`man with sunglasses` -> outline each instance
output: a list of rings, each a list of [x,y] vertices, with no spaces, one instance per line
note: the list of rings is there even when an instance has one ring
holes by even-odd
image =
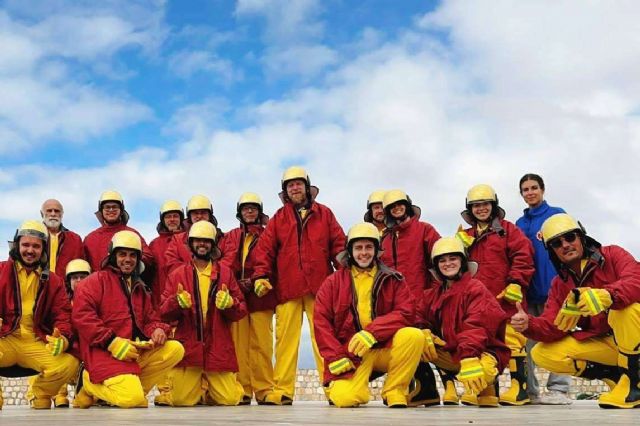
[[[543,242],[559,275],[554,278],[544,311],[539,318],[526,314],[518,303],[518,312],[512,316],[511,323],[514,329],[539,342],[533,349],[532,356],[537,365],[555,373],[602,380],[610,386],[611,391],[599,396],[599,405],[603,408],[632,408],[640,406],[640,266],[632,255],[619,246],[603,246],[587,235],[583,227],[570,216],[564,213],[554,215],[545,221],[541,229]]]

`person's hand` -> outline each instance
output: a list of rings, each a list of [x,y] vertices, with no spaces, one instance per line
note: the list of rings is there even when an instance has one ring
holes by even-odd
[[[131,341],[131,343],[136,349],[141,350],[145,350],[152,349],[155,347],[155,343],[151,340],[140,340],[138,336],[135,341]]]
[[[138,351],[129,339],[119,337],[115,337],[108,347],[109,352],[111,352],[112,356],[117,359],[121,361],[125,361],[129,362],[138,360],[139,355]]]
[[[377,341],[373,335],[369,332],[363,330],[353,335],[348,345],[348,351],[359,357],[363,357],[371,348]]]
[[[436,335],[435,335],[428,329],[422,330],[425,337],[425,343],[421,357],[421,362],[433,362],[438,358],[436,346],[443,346],[447,343]]]
[[[57,356],[61,354],[67,350],[69,345],[68,341],[60,332],[58,328],[54,328],[52,335],[48,335],[45,337],[47,342],[48,342],[45,347],[53,356]]]
[[[520,285],[516,283],[510,283],[505,288],[497,297],[498,300],[504,299],[505,300],[512,304],[518,302],[522,302],[523,296],[522,290]]]
[[[521,333],[528,329],[529,315],[523,310],[520,302],[516,302],[516,307],[517,311],[511,318],[510,323],[514,330]]]
[[[255,281],[254,286],[254,290],[256,294],[258,297],[262,297],[272,290],[273,287],[270,283],[269,279],[264,278],[260,278]]]
[[[594,316],[609,309],[613,302],[610,294],[607,290],[600,288],[585,288],[581,289],[580,296],[576,306],[582,316]]]
[[[167,340],[167,336],[164,330],[160,328],[156,328],[152,333],[151,338],[151,340],[155,346],[159,346],[163,345],[166,341]]]
[[[568,332],[574,329],[580,320],[581,314],[577,306],[577,300],[580,296],[578,290],[574,290],[569,292],[562,306],[554,320],[554,325],[561,331]]]
[[[475,238],[469,235],[464,229],[462,225],[459,225],[455,236],[460,240],[465,248],[466,249],[472,245],[475,240]]]
[[[178,284],[177,292],[176,294],[176,298],[181,309],[190,309],[192,306],[192,301],[191,294],[188,292],[184,290],[184,288],[183,284]]]
[[[480,361],[477,357],[463,359],[460,361],[461,367],[459,372],[456,376],[459,381],[463,383],[465,390],[473,394],[478,394],[488,386],[485,377],[484,370]]]
[[[341,359],[334,361],[329,364],[329,369],[331,373],[336,376],[340,375],[346,372],[354,369],[355,367],[350,359],[346,357],[341,358]]]
[[[231,297],[226,284],[222,284],[220,290],[216,294],[216,298],[215,302],[217,309],[224,310],[232,307],[234,303],[232,297]]]

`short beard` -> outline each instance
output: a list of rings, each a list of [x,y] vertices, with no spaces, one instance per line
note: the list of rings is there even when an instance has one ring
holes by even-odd
[[[23,255],[19,255],[20,261],[24,267],[30,268],[40,266],[41,262],[41,258],[37,260],[32,263],[27,263],[22,256]]]
[[[61,220],[56,218],[45,218],[43,221],[47,228],[52,229],[57,229],[59,228],[61,224]]]
[[[209,260],[211,259],[212,251],[211,249],[204,254],[199,254],[197,251],[192,254],[198,259],[201,260]]]

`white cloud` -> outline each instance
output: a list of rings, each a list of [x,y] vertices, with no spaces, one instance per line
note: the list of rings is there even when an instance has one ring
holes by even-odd
[[[212,74],[224,84],[228,84],[241,77],[240,73],[235,71],[231,61],[219,57],[214,53],[209,51],[199,50],[184,50],[173,53],[169,59],[169,70],[176,75],[182,78],[188,78],[197,73],[203,73]]]

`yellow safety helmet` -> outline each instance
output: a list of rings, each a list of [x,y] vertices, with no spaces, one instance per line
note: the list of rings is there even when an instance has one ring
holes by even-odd
[[[458,254],[462,256],[465,260],[467,257],[464,246],[461,240],[456,237],[443,237],[437,240],[432,249],[431,254],[431,259],[434,264],[436,257],[441,256],[447,254]]]
[[[127,249],[135,250],[141,253],[142,251],[142,245],[140,236],[134,232],[129,230],[124,230],[115,233],[112,238],[109,247],[109,254],[114,253],[116,249],[120,248]]]
[[[190,229],[188,238],[191,239],[191,238],[208,239],[216,242],[217,231],[216,227],[210,222],[202,220],[192,225]]]
[[[371,193],[368,198],[367,203],[367,209],[369,209],[371,205],[372,204],[379,203],[383,203],[383,201],[386,191],[384,190],[376,190]]]
[[[347,235],[347,246],[349,246],[354,240],[359,239],[370,239],[375,241],[378,246],[380,243],[380,234],[377,228],[372,224],[367,222],[363,222],[355,225],[350,228]]]
[[[584,234],[586,233],[578,221],[566,213],[559,213],[551,216],[542,224],[541,230],[543,242],[546,246],[549,241],[565,233],[576,230]]]
[[[304,180],[307,187],[311,186],[310,185],[310,180],[308,175],[304,168],[297,166],[292,166],[287,169],[284,172],[281,179],[281,185],[283,190],[286,190],[286,183],[291,180],[300,179]]]
[[[209,210],[213,215],[213,209],[212,204],[209,198],[203,195],[194,195],[188,201],[186,210],[186,214],[189,215],[190,211],[195,210]]]
[[[474,186],[468,191],[466,199],[466,205],[477,203],[486,202],[493,202],[497,204],[498,200],[495,190],[489,185],[485,184],[479,184]]]
[[[99,211],[101,208],[103,203],[110,201],[114,201],[120,203],[122,207],[123,205],[124,207],[124,201],[122,195],[118,192],[114,190],[107,190],[102,193],[99,200],[98,207]]]
[[[46,243],[48,239],[48,233],[47,229],[44,224],[40,221],[34,220],[28,220],[23,222],[17,230],[15,235],[14,242],[17,242],[18,239],[23,236],[30,236],[42,239]]]
[[[82,259],[73,259],[67,264],[65,272],[65,278],[72,274],[79,273],[85,273],[90,274],[91,270],[90,266],[88,262]]]
[[[179,212],[183,217],[184,213],[181,206],[179,202],[174,200],[166,200],[162,205],[160,209],[160,216],[164,215],[166,213],[176,211],[174,212]]]
[[[263,205],[262,201],[259,195],[255,193],[247,192],[242,194],[237,203],[237,211],[240,211],[242,205],[247,204],[254,204],[259,206],[259,210],[262,211]]]
[[[399,201],[403,201],[407,203],[409,209],[411,206],[411,201],[408,195],[404,191],[397,189],[392,189],[384,193],[382,204],[383,202],[383,208],[385,209],[389,206]]]

